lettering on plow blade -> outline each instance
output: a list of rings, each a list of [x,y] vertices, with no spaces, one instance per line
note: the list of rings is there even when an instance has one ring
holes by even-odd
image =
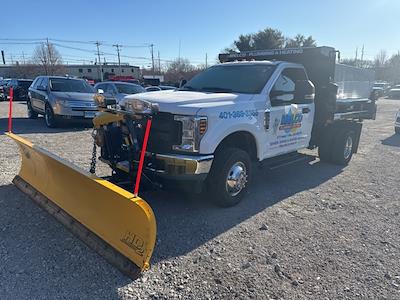
[[[143,256],[144,252],[144,240],[133,233],[129,231],[126,231],[125,235],[121,238],[121,242],[122,242],[135,251],[138,255]]]

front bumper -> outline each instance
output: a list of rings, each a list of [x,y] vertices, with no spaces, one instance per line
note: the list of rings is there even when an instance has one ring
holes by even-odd
[[[213,155],[195,156],[184,155],[170,154],[155,154],[156,163],[156,167],[155,171],[162,177],[166,177],[170,179],[193,179],[196,177],[200,179],[204,179],[210,171],[211,167],[214,157]]]
[[[162,178],[174,180],[183,180],[204,181],[210,171],[214,156],[214,155],[191,156],[187,155],[171,154],[154,154],[147,152],[146,155],[146,160],[145,170],[153,173]],[[109,160],[99,159],[111,166],[128,173],[129,171],[129,163],[126,161],[118,162],[114,167]]]
[[[95,115],[98,111],[97,107],[86,106],[78,107],[67,107],[56,104],[53,108],[55,115],[59,116],[59,117],[68,119],[73,118],[78,118],[93,119]]]

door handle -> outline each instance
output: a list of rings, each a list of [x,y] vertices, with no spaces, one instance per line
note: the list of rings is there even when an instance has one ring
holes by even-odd
[[[309,113],[310,112],[310,108],[306,107],[304,108],[302,108],[302,113],[305,114]]]

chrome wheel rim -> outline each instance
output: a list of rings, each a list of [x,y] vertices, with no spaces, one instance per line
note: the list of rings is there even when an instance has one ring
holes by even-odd
[[[351,136],[348,136],[346,140],[345,146],[344,149],[344,157],[346,160],[351,156],[353,144],[353,141]]]
[[[230,169],[227,176],[226,181],[226,190],[230,196],[235,196],[239,194],[245,187],[247,182],[247,170],[245,164],[242,162],[236,162]]]

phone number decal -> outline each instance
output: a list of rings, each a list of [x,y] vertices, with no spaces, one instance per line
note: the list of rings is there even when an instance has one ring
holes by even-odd
[[[242,111],[238,111],[222,112],[219,115],[220,120],[221,119],[229,119],[244,118],[246,117],[251,119],[253,117],[257,117],[258,115],[258,111],[256,110],[240,110]]]

